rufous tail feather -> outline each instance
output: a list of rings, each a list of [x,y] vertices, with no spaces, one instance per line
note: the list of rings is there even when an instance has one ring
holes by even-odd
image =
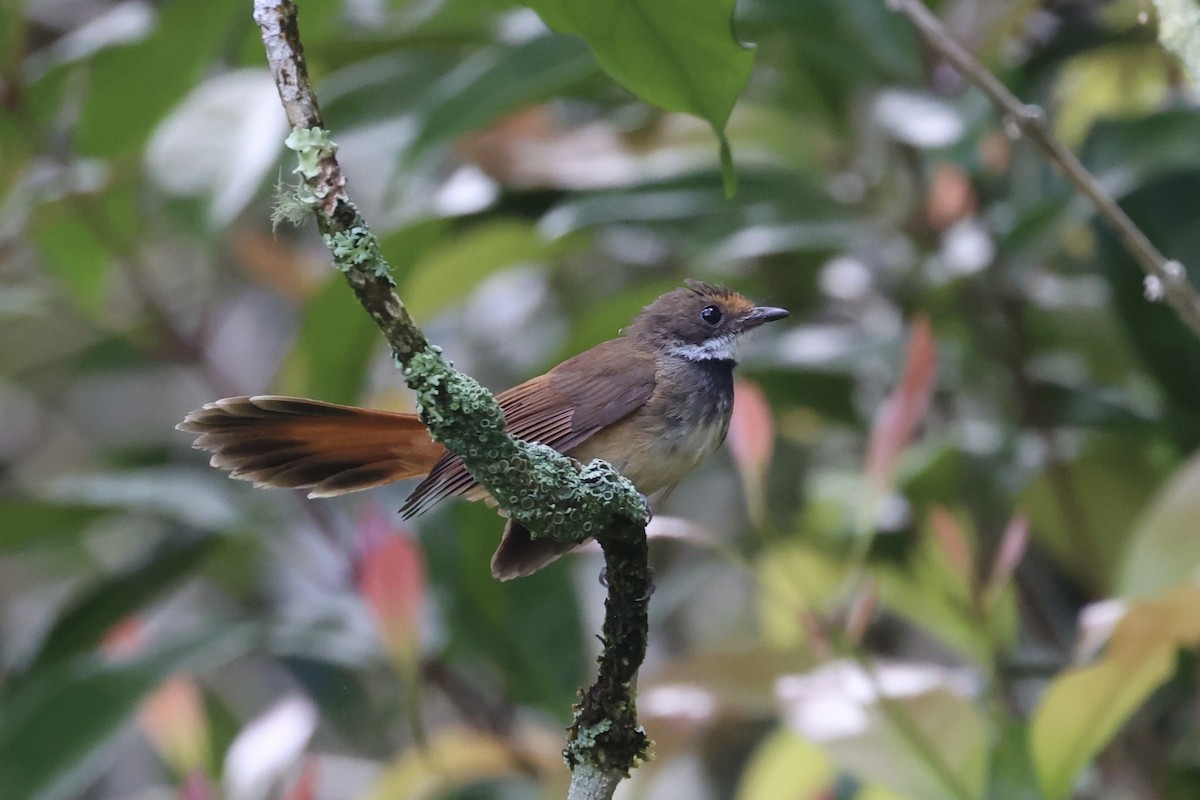
[[[177,429],[198,434],[193,447],[211,452],[211,465],[229,471],[230,476],[268,487],[308,489],[310,497],[327,497],[358,491],[409,478],[425,476],[445,451],[442,446],[434,442],[416,415],[365,409],[284,396],[258,396],[223,398],[188,414]]]

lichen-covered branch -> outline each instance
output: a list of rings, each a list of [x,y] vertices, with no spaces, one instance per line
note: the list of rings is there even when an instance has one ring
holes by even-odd
[[[1092,202],[1100,216],[1115,230],[1127,249],[1145,273],[1145,295],[1148,300],[1165,302],[1172,307],[1185,324],[1200,337],[1200,295],[1188,280],[1185,268],[1180,262],[1166,259],[1067,147],[1052,134],[1040,107],[1024,104],[971,54],[955,41],[938,18],[919,0],[887,0],[889,7],[906,17],[928,43],[969,80],[984,92],[1014,126],[1060,168],[1069,181]]]
[[[457,371],[425,337],[399,298],[377,241],[348,195],[336,156],[337,148],[324,125],[306,68],[294,4],[288,0],[254,0],[254,17],[261,30],[267,59],[293,130],[285,144],[297,153],[299,184],[283,199],[276,217],[294,221],[310,210],[332,254],[334,266],[342,272],[360,303],[381,329],[409,386],[415,391],[422,419],[433,437],[464,458],[465,466],[506,512],[536,536],[549,536],[561,541],[580,542],[594,536],[604,551],[610,579],[598,682],[584,693],[565,753],[572,767],[584,766],[588,784],[610,788],[578,797],[609,797],[617,782],[646,755],[647,739],[637,724],[635,699],[636,675],[645,655],[647,624],[646,604],[650,589],[645,540],[646,504],[631,483],[604,461],[582,465],[548,447],[515,439],[507,433],[501,409],[491,394],[475,380]]]

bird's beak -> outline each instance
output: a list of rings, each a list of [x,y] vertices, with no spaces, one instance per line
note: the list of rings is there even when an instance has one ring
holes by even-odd
[[[743,319],[743,330],[750,330],[759,326],[767,322],[783,319],[789,316],[789,312],[785,309],[774,307],[759,306],[750,311]]]

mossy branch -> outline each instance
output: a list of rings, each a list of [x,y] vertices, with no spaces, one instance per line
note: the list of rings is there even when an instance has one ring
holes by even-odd
[[[572,797],[610,797],[618,781],[647,756],[648,742],[636,719],[636,676],[645,654],[650,581],[645,542],[646,505],[632,484],[607,463],[596,461],[584,466],[546,446],[517,439],[507,433],[501,409],[491,394],[474,379],[457,371],[425,337],[400,299],[376,238],[348,196],[336,156],[337,148],[323,122],[304,61],[295,4],[287,0],[254,0],[254,17],[261,30],[267,58],[292,130],[285,144],[297,153],[299,183],[282,202],[281,219],[295,220],[298,206],[312,211],[338,270],[342,272],[363,307],[381,329],[408,384],[416,393],[421,416],[434,438],[462,457],[468,470],[509,515],[537,537],[548,536],[563,542],[580,542],[594,536],[603,549],[610,579],[597,683],[584,692],[564,755],[582,784],[572,789]]]

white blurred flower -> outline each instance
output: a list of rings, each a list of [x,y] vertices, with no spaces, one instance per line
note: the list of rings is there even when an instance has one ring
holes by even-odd
[[[873,111],[876,122],[894,138],[912,146],[924,149],[945,147],[958,141],[966,129],[957,110],[948,104],[928,94],[899,90],[887,90],[877,95]]]
[[[986,268],[995,257],[995,246],[990,235],[978,219],[973,217],[961,220],[948,228],[943,235],[941,245],[941,259],[947,271],[956,276],[974,274]]]
[[[1076,646],[1075,658],[1076,662],[1086,662],[1096,655],[1101,648],[1107,643],[1118,624],[1129,609],[1128,601],[1117,598],[1111,598],[1089,604],[1082,609],[1079,615],[1079,639]]]
[[[963,696],[970,696],[974,683],[967,674],[931,664],[887,662],[877,664],[870,673],[854,661],[840,660],[829,663],[806,674],[782,676],[776,683],[776,695],[782,704],[786,722],[802,735],[814,742],[827,742],[865,734],[871,723],[871,707],[877,704],[881,696],[893,699],[913,697],[938,689],[946,689]]]
[[[286,772],[299,760],[317,726],[318,712],[313,703],[303,696],[295,695],[283,700],[244,727],[234,739],[226,755],[224,767],[224,787],[227,800],[263,800]]]

